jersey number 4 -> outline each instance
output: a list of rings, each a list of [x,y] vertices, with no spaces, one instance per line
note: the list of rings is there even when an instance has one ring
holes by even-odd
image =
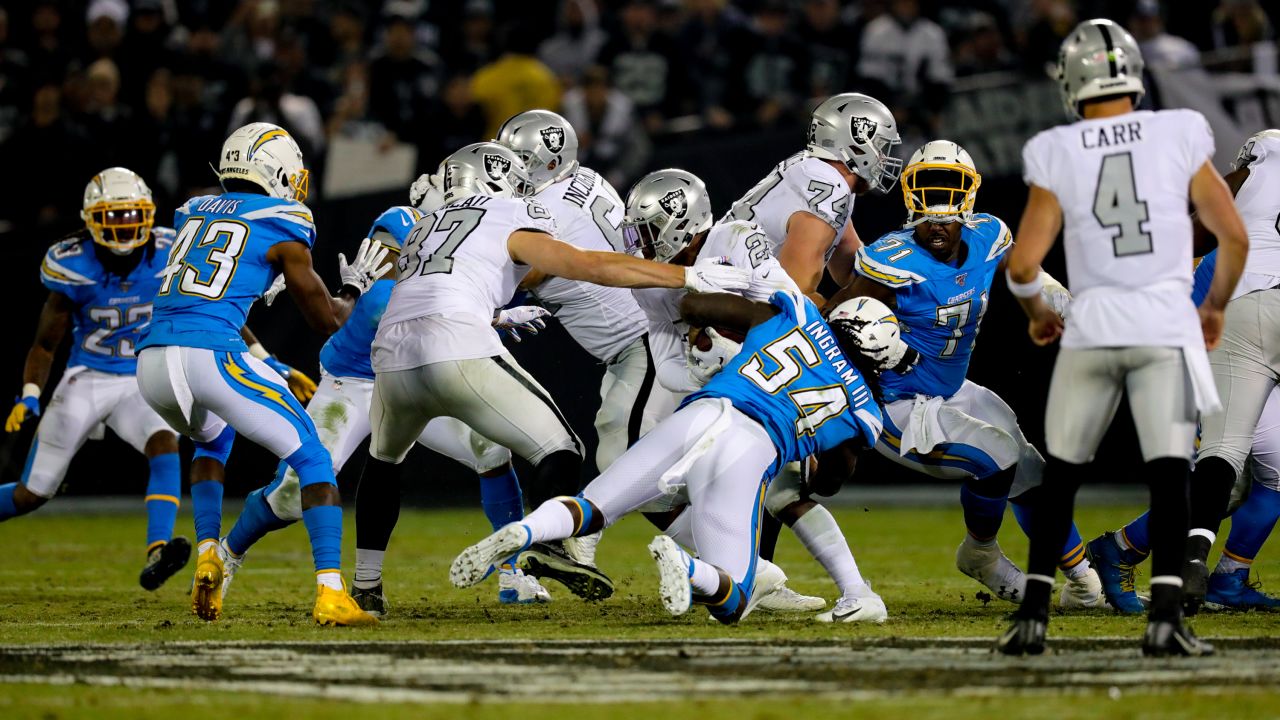
[[[167,264],[162,273],[164,279],[158,294],[168,295],[176,282],[179,293],[214,300],[222,299],[235,273],[239,257],[245,248],[250,228],[241,221],[225,219],[216,220],[207,224],[204,217],[190,217],[179,230]],[[197,251],[203,248],[209,248],[202,258]]]
[[[765,346],[740,368],[739,373],[765,392],[775,394],[800,377],[804,367],[814,368],[822,361],[819,352],[799,328]],[[824,387],[790,390],[787,394],[800,411],[796,426],[798,435],[813,435],[821,425],[845,411],[849,407],[848,395],[841,384]],[[778,368],[772,372],[765,371],[764,357],[768,357]]]
[[[1093,208],[1094,216],[1103,227],[1118,229],[1112,240],[1115,257],[1149,254],[1153,251],[1152,236],[1142,228],[1149,218],[1147,203],[1137,197],[1131,152],[1106,155],[1102,160]]]

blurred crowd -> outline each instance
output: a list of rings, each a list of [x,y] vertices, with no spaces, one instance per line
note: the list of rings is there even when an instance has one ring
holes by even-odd
[[[999,71],[1042,77],[1062,38],[1081,18],[1108,15],[1131,28],[1152,64],[1197,65],[1203,51],[1273,41],[1278,4],[1247,0],[646,0],[25,0],[0,6],[0,158],[6,165],[0,221],[10,226],[53,226],[76,216],[84,181],[102,167],[124,164],[148,177],[161,202],[171,203],[211,184],[209,166],[228,130],[253,119],[280,123],[297,138],[313,170],[323,171],[326,148],[337,136],[363,138],[383,147],[402,142],[416,147],[419,170],[432,169],[444,155],[465,143],[492,137],[503,118],[530,107],[557,108],[579,130],[582,162],[603,172],[621,188],[645,169],[653,143],[689,133],[724,133],[799,124],[815,99],[856,88],[889,103],[907,130],[934,132],[957,77]]]

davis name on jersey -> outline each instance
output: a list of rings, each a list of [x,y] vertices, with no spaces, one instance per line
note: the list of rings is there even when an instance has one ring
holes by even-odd
[[[769,301],[781,311],[771,319],[752,328],[745,337],[741,350],[706,386],[687,397],[681,407],[701,398],[728,398],[737,410],[760,423],[773,439],[778,455],[768,472],[772,478],[783,465],[832,448],[851,438],[862,437],[868,447],[874,446],[882,428],[882,413],[860,373],[844,356],[834,334],[812,302],[798,294],[777,291]]]
[[[921,395],[949,397],[959,390],[964,381],[980,324],[987,307],[990,288],[1002,258],[1012,245],[1012,235],[1001,219],[979,212],[961,231],[962,252],[957,265],[941,262],[914,242],[914,230],[906,229],[890,233],[858,251],[854,268],[860,274],[895,291],[897,317],[904,342],[922,356],[917,366],[905,375],[885,370],[880,379],[885,402]]]
[[[788,223],[795,212],[808,212],[823,220],[835,230],[835,237],[827,253],[828,259],[840,239],[849,220],[854,198],[848,185],[837,170],[821,159],[813,157],[802,151],[793,155],[779,163],[774,170],[731,206],[729,211],[719,222],[724,223],[735,219],[757,223],[765,232],[770,242],[771,253],[776,255],[786,238]]]
[[[139,348],[170,345],[239,353],[248,350],[239,334],[252,304],[268,289],[278,272],[266,258],[270,248],[281,242],[300,242],[311,248],[316,234],[311,212],[299,202],[254,194],[230,193],[192,198],[175,212],[176,239],[156,298],[152,322]]]
[[[131,374],[136,373],[136,353],[140,339],[152,316],[152,302],[161,283],[174,233],[169,228],[155,227],[151,232],[154,248],[144,247],[133,251],[142,255],[137,266],[125,277],[107,271],[98,259],[91,239],[77,236],[57,243],[48,250],[41,266],[41,281],[49,290],[67,296],[76,307],[73,317],[73,343],[68,360],[68,367],[83,366],[106,373]]]

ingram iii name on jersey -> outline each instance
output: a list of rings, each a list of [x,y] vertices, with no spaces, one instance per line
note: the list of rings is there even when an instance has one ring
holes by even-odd
[[[835,236],[827,254],[828,259],[841,238],[850,217],[854,198],[847,184],[836,169],[819,159],[800,151],[778,164],[773,171],[731,206],[729,212],[719,221],[723,223],[734,219],[755,222],[764,230],[769,239],[772,252],[775,256],[786,240],[788,223],[795,212],[810,212],[834,228]]]
[[[298,202],[254,194],[230,193],[192,198],[175,212],[176,238],[155,302],[154,317],[140,347],[173,345],[239,353],[248,350],[239,334],[252,304],[268,289],[278,272],[266,258],[270,248],[281,242],[301,242],[309,248],[315,243],[315,228],[310,210]]]
[[[919,395],[949,397],[959,390],[964,381],[980,324],[987,307],[990,287],[1003,257],[1012,245],[1012,234],[1001,220],[989,214],[979,213],[961,231],[962,252],[957,265],[941,262],[915,243],[913,230],[907,229],[889,233],[870,245],[859,249],[854,268],[860,274],[895,291],[896,311],[904,342],[922,356],[919,364],[905,375],[885,370],[880,380],[885,402]]]
[[[862,437],[868,447],[875,445],[882,428],[882,414],[862,376],[844,356],[834,334],[812,302],[797,294],[778,292],[769,301],[781,312],[750,330],[744,339],[741,351],[703,388],[687,397],[682,406],[701,398],[727,398],[734,408],[760,423],[772,438],[779,455],[768,471],[771,478],[785,463],[797,461],[856,437]]]
[[[97,257],[92,240],[86,237],[73,237],[55,244],[48,250],[41,266],[41,281],[49,290],[67,296],[76,307],[73,317],[73,343],[67,363],[68,367],[83,366],[106,373],[131,374],[136,373],[136,352],[140,339],[152,316],[152,302],[160,285],[174,234],[169,228],[154,227],[151,234],[154,249],[144,247],[134,251],[142,256],[136,267],[125,277],[107,271]]]

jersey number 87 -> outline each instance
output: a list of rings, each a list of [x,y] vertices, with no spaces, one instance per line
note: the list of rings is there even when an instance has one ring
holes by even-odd
[[[158,295],[169,295],[176,279],[179,293],[214,300],[222,299],[235,273],[239,257],[245,248],[250,228],[239,220],[221,219],[206,224],[204,217],[190,217],[179,231],[167,265],[162,272],[163,280]]]

